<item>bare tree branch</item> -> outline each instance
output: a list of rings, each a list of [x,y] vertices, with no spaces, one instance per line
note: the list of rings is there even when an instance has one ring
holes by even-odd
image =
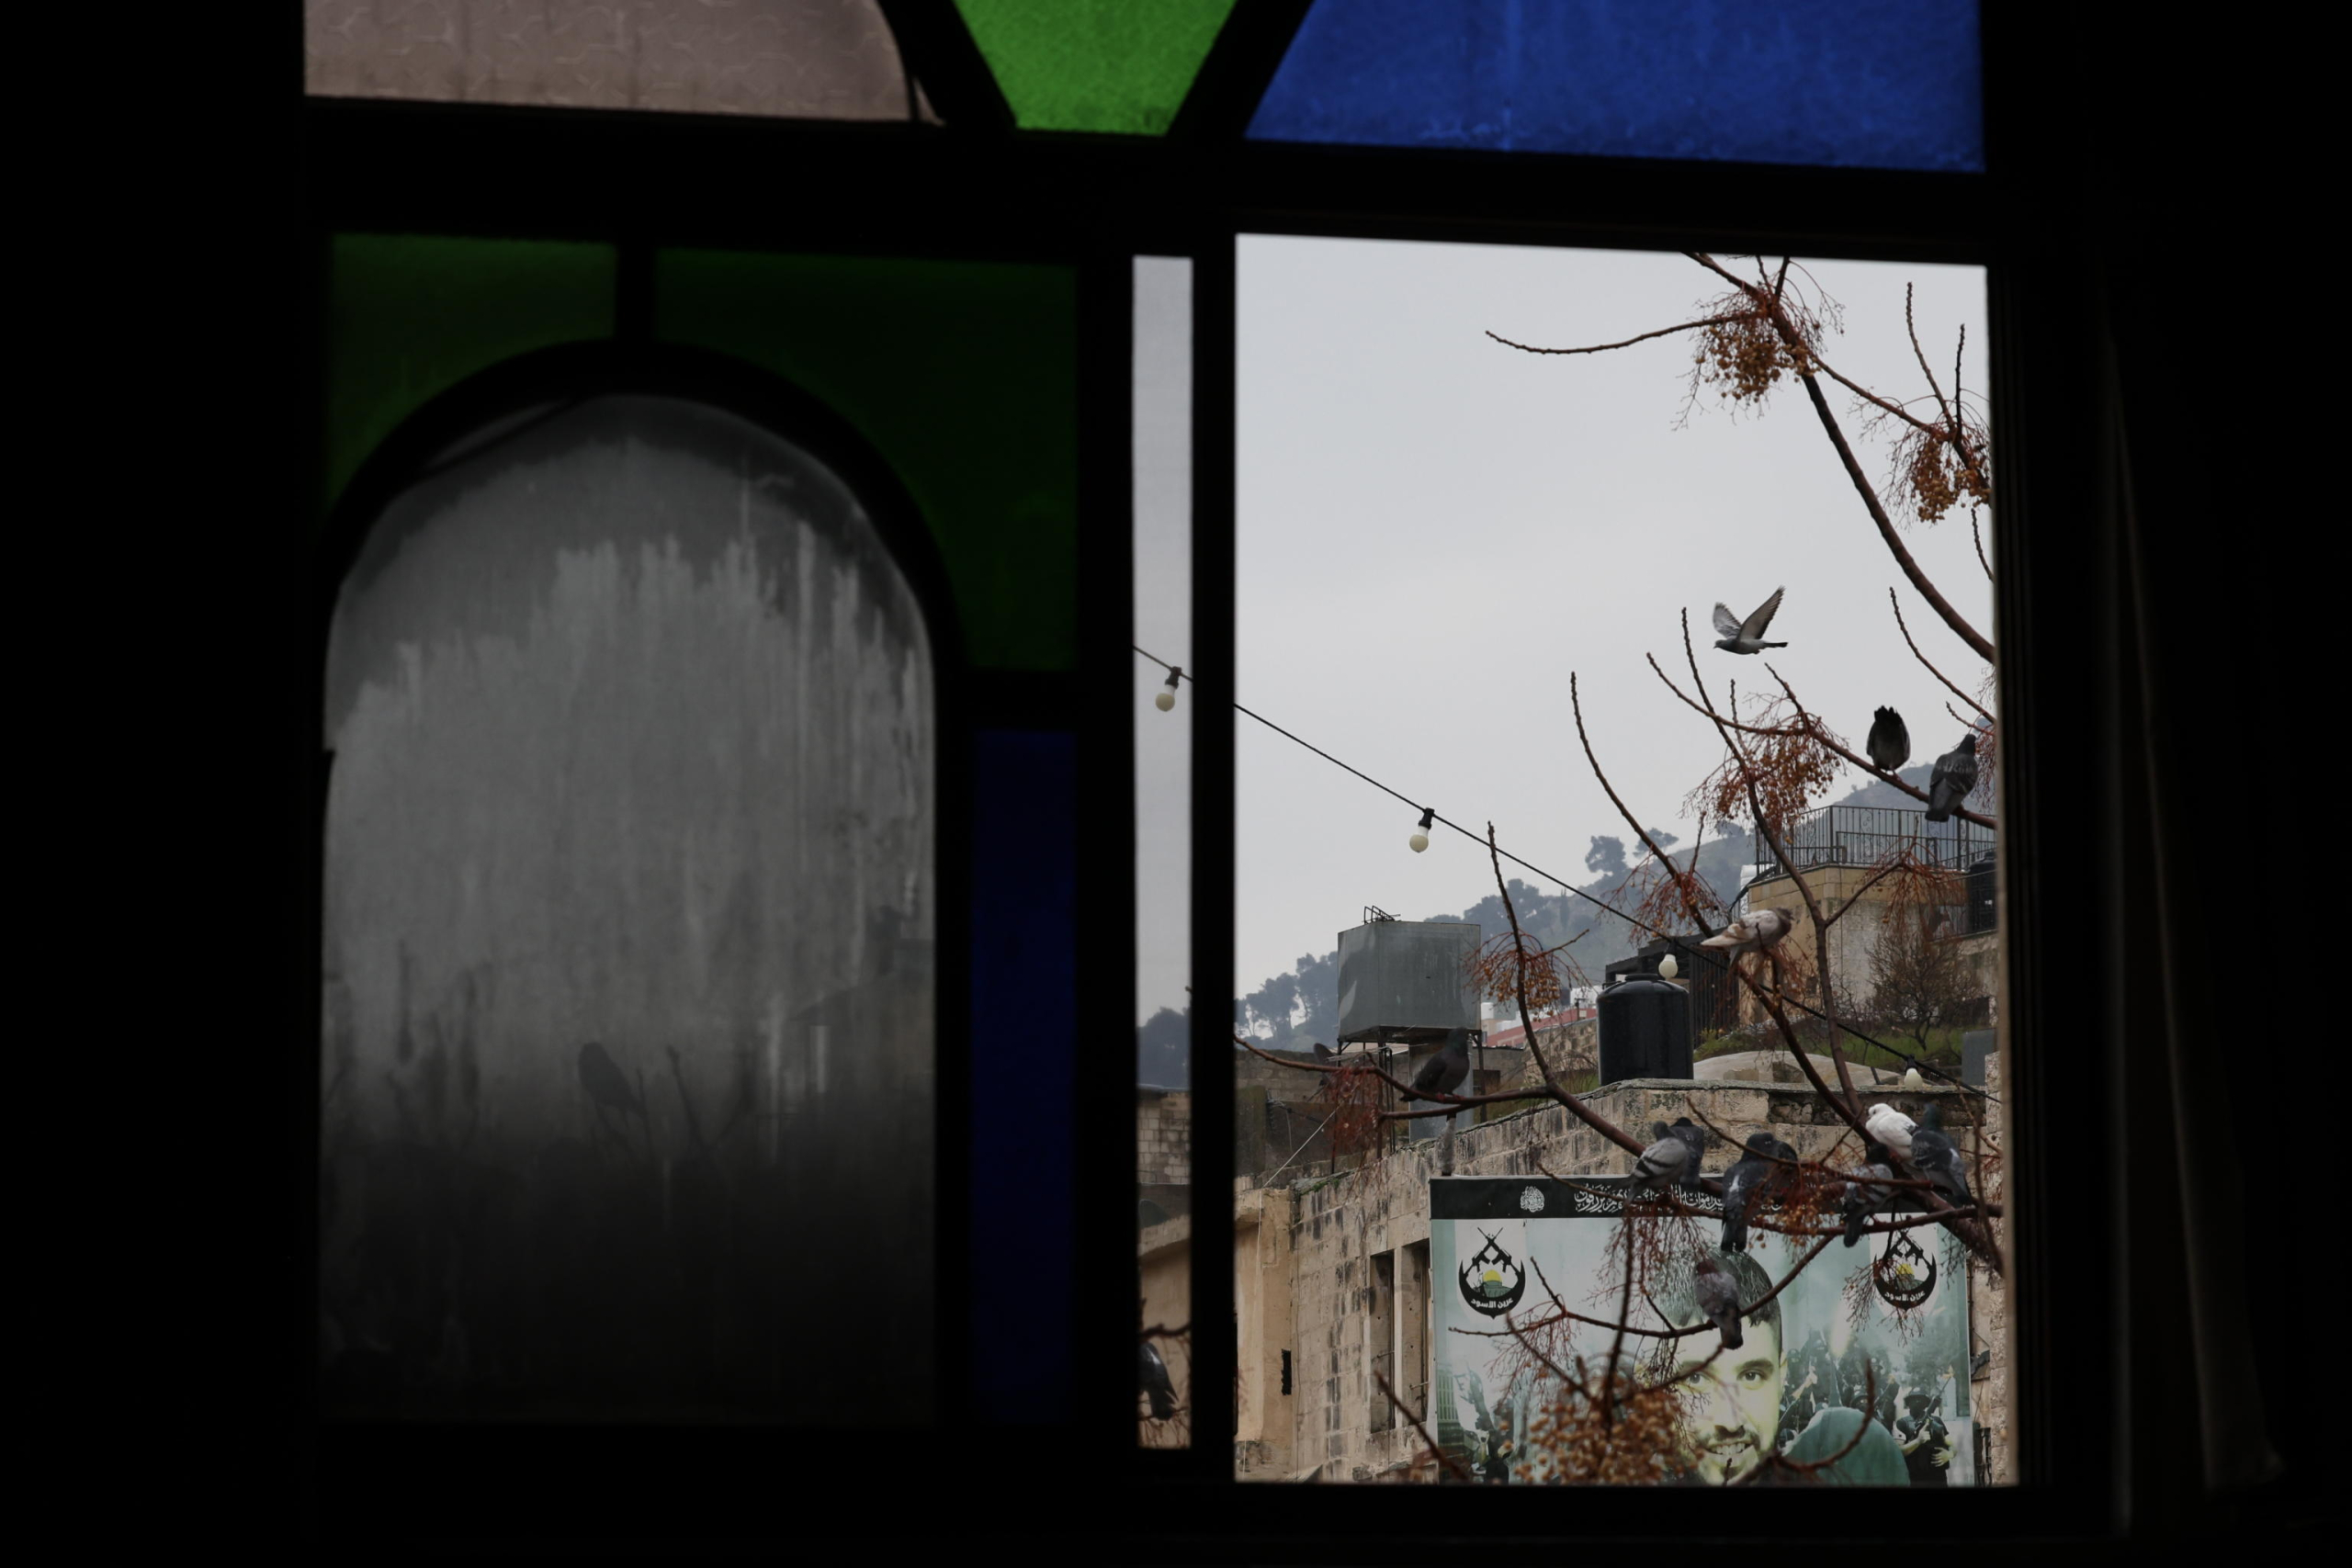
[[[1503,338],[1490,331],[1484,333],[1493,341],[1523,352],[1541,355],[1577,355],[1605,352],[1661,337],[1721,324],[1728,324],[1742,319],[1738,316],[1718,316],[1687,322],[1650,332],[1616,343],[1577,347],[1551,348],[1525,344]]]
[[[1915,659],[1950,690],[1979,713],[1989,726],[1993,721],[1993,716],[1970,697],[1939,670],[1919,649],[1908,630],[1900,608],[1898,597],[1891,586],[1888,591],[1891,604],[1902,634]]]
[[[1994,644],[1973,627],[1939,591],[1912,557],[1857,459],[1843,431],[1822,391],[1815,370],[1820,359],[1790,321],[1783,305],[1757,285],[1748,284],[1702,253],[1685,253],[1690,258],[1725,279],[1758,304],[1797,360],[1796,373],[1804,385],[1816,415],[1887,547],[1914,586],[1959,637],[1989,663],[1996,658]],[[1883,404],[1873,394],[1871,400]]]
[[[1594,754],[1581,714],[1577,674],[1571,671],[1572,709],[1585,753],[1596,777],[1621,815],[1650,852],[1672,874],[1671,863],[1645,828],[1635,818],[1616,793]],[[1687,891],[1678,880],[1686,909],[1696,931],[1702,935],[1708,931],[1709,924]]]

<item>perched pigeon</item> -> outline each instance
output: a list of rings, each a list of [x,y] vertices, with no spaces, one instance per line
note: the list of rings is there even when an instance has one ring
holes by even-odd
[[[1869,1135],[1899,1159],[1907,1159],[1913,1147],[1915,1123],[1912,1118],[1884,1103],[1872,1104],[1864,1127]]]
[[[1652,1124],[1654,1141],[1638,1157],[1627,1190],[1628,1193],[1655,1191],[1671,1180],[1689,1187],[1696,1180],[1704,1145],[1704,1133],[1683,1116],[1670,1127],[1662,1122]]]
[[[1883,772],[1892,773],[1900,770],[1910,757],[1910,740],[1906,728],[1898,712],[1890,706],[1880,706],[1875,711],[1874,721],[1866,741],[1866,752],[1874,765]]]
[[[1747,1238],[1747,1220],[1751,1202],[1774,1186],[1782,1168],[1776,1162],[1785,1145],[1770,1134],[1759,1132],[1746,1139],[1745,1153],[1722,1178],[1724,1219],[1720,1249],[1733,1253],[1746,1248]]]
[[[1451,1095],[1458,1092],[1469,1071],[1468,1030],[1453,1029],[1449,1032],[1446,1043],[1440,1053],[1428,1060],[1415,1076],[1412,1086],[1416,1098],[1426,1098],[1432,1092]]]
[[[1841,1206],[1844,1222],[1844,1245],[1849,1248],[1857,1244],[1868,1215],[1885,1211],[1892,1203],[1894,1188],[1879,1184],[1894,1179],[1893,1164],[1885,1149],[1874,1140],[1866,1145],[1867,1162],[1857,1174],[1878,1180],[1847,1183]]]
[[[1766,642],[1761,639],[1781,604],[1785,588],[1776,588],[1772,595],[1743,621],[1733,615],[1724,604],[1718,603],[1713,611],[1713,623],[1721,639],[1714,646],[1729,652],[1752,655],[1765,649],[1787,647],[1786,642]]]
[[[1950,1138],[1940,1129],[1940,1111],[1932,1103],[1923,1109],[1923,1120],[1914,1127],[1907,1162],[1919,1177],[1932,1183],[1939,1196],[1956,1207],[1972,1203],[1960,1155]]]
[[[605,1049],[598,1043],[593,1041],[582,1045],[578,1066],[580,1077],[592,1100],[598,1105],[629,1114],[643,1114],[643,1107],[636,1093]]]
[[[1329,1063],[1335,1059],[1334,1054],[1329,1047],[1320,1043],[1312,1043],[1313,1055],[1319,1063]]]
[[[1902,1080],[1902,1086],[1905,1092],[1916,1093],[1925,1091],[1926,1083],[1917,1066],[1906,1068]]]
[[[1733,1277],[1710,1258],[1702,1257],[1694,1269],[1695,1295],[1702,1312],[1719,1331],[1724,1348],[1738,1349],[1743,1344],[1738,1291]]]
[[[1937,760],[1930,777],[1929,804],[1924,818],[1930,823],[1945,822],[1977,784],[1976,738],[1973,735],[1964,736],[1955,748]]]
[[[1794,929],[1794,918],[1789,910],[1769,908],[1734,920],[1722,931],[1700,943],[1701,947],[1741,953],[1774,946]]]
[[[1177,1401],[1170,1373],[1162,1358],[1149,1340],[1140,1341],[1140,1388],[1149,1398],[1152,1419],[1166,1420],[1176,1412]]]

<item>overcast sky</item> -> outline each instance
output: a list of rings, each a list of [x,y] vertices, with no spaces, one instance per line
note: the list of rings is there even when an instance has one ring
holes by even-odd
[[[1687,606],[1710,681],[1768,684],[1764,661],[1713,650],[1709,615],[1719,598],[1743,615],[1782,583],[1789,592],[1770,636],[1792,645],[1768,657],[1817,712],[1858,745],[1878,704],[1897,705],[1913,728],[1915,762],[1950,747],[1961,734],[1941,690],[1905,650],[1885,601],[1894,585],[1925,651],[1972,690],[1982,668],[1904,582],[1798,387],[1777,389],[1760,418],[1705,395],[1679,431],[1693,339],[1684,334],[1600,355],[1531,356],[1489,342],[1485,331],[1547,346],[1611,342],[1690,317],[1720,281],[1677,254],[1244,236],[1238,271],[1238,696],[1241,702],[1468,827],[1494,820],[1504,847],[1582,883],[1589,838],[1627,832],[1580,756],[1566,687],[1577,671],[1594,744],[1616,787],[1645,820],[1691,839],[1681,799],[1721,754],[1712,728],[1664,693],[1642,656],[1680,665],[1678,613]],[[1407,849],[1415,814],[1387,796],[1238,715],[1238,992],[1329,948],[1369,904],[1409,919],[1461,910],[1493,890],[1484,854],[1442,831],[1423,855]],[[1845,312],[1824,354],[1846,375],[1903,398],[1927,391],[1904,330],[1904,284],[1917,284],[1919,335],[1948,389],[1957,330],[1967,327],[1966,385],[1986,386],[1981,268],[1815,261],[1804,265]],[[1906,531],[1910,549],[1962,613],[1992,636],[1990,592],[1962,514]],[[1145,960],[1142,1012],[1182,1002],[1181,964]],[[1883,479],[1887,447],[1865,441],[1843,393],[1832,400],[1874,482]]]

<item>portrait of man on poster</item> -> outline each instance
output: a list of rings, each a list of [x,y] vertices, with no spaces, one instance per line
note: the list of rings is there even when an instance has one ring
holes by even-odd
[[[1716,1485],[1746,1474],[1775,1451],[1781,1428],[1783,1387],[1782,1318],[1777,1297],[1742,1318],[1742,1347],[1717,1354],[1720,1337],[1711,1330],[1664,1342],[1665,1358],[1684,1394],[1678,1455],[1686,1479]],[[1656,1295],[1658,1307],[1678,1328],[1704,1323],[1690,1273],[1682,1272]],[[1761,1267],[1745,1253],[1714,1253],[1715,1261],[1734,1278],[1742,1303],[1760,1300],[1772,1291],[1772,1282]]]

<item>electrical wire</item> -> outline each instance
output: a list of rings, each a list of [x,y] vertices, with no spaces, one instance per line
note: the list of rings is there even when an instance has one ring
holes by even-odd
[[[1418,811],[1430,812],[1436,820],[1485,849],[1488,840],[1306,740],[1235,700],[1233,709]],[[1841,1020],[1814,1008],[1799,998],[1782,994],[1781,999],[1804,1012],[1892,1056],[1983,1100],[1997,1103],[1997,1098],[1933,1065],[1884,1043]],[[1615,908],[1607,901],[1573,886],[1569,881],[1500,848],[1498,842],[1491,847],[1499,857],[1540,878],[1559,885],[1570,894],[1593,904],[1633,927],[1663,940],[1680,942],[1678,938]],[[1190,674],[1136,645],[1130,644],[1136,653],[1185,682],[1194,682]],[[1729,973],[1731,963],[1694,947],[1686,950],[1721,973]]]

